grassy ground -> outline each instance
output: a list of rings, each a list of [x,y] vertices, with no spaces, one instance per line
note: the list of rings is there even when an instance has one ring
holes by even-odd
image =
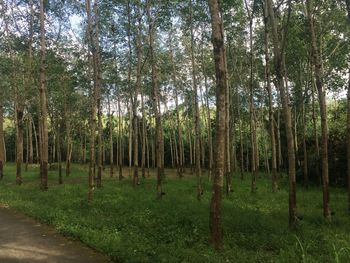
[[[113,178],[103,178],[103,188],[95,190],[93,204],[87,204],[87,172],[82,166],[73,166],[72,175],[61,185],[57,185],[57,171],[50,171],[49,191],[43,192],[39,190],[38,167],[31,167],[23,176],[23,186],[15,186],[15,167],[9,163],[6,167],[5,178],[0,183],[0,203],[4,203],[56,228],[64,234],[80,240],[85,243],[108,255],[117,262],[350,262],[350,218],[346,211],[346,192],[342,189],[331,188],[331,206],[335,213],[331,223],[324,222],[322,218],[322,194],[319,188],[298,189],[298,211],[303,218],[295,229],[288,229],[288,197],[285,183],[281,182],[281,190],[273,195],[270,190],[270,181],[264,178],[259,180],[257,194],[250,194],[250,179],[242,181],[236,177],[233,179],[234,192],[223,200],[223,219],[225,242],[225,250],[220,254],[213,251],[208,243],[208,213],[211,184],[205,179],[205,190],[202,202],[196,201],[196,180],[188,176],[180,180],[170,175],[164,182],[165,195],[161,201],[156,199],[154,178],[143,179],[140,186],[133,188],[128,178],[120,182]]]

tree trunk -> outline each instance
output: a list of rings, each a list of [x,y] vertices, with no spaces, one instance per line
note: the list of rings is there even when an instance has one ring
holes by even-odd
[[[322,163],[322,172],[323,194],[323,214],[326,219],[331,219],[331,213],[329,203],[330,203],[329,188],[328,160],[328,127],[327,114],[326,93],[325,88],[323,84],[323,70],[322,66],[321,55],[318,48],[315,30],[314,25],[314,20],[312,16],[312,5],[311,0],[306,0],[307,10],[307,15],[309,26],[310,32],[310,36],[312,55],[312,60],[314,67],[315,71],[315,75],[316,85],[318,92],[319,104],[320,108],[321,120],[322,147],[321,149]]]
[[[25,168],[25,172],[29,171],[28,170],[29,156],[29,124],[28,126],[29,122],[28,116],[27,114],[26,124],[26,128],[25,132],[26,136],[26,157]]]
[[[211,120],[211,116],[209,102],[209,91],[207,75],[204,72],[205,95],[206,99],[205,101],[206,107],[207,123],[208,137],[209,157],[208,172],[208,176],[211,181],[212,176],[213,162],[213,150],[212,135]]]
[[[222,199],[223,181],[225,166],[225,119],[226,115],[225,102],[227,80],[226,82],[227,74],[225,65],[226,63],[224,40],[224,31],[222,17],[219,3],[221,2],[217,0],[209,0],[209,5],[211,17],[212,31],[212,40],[216,74],[216,102],[217,106],[216,117],[216,132],[214,154],[215,166],[213,176],[214,174],[213,183],[213,192],[211,200],[210,209],[209,227],[210,229],[210,240],[216,250],[222,249],[222,238],[223,234],[222,232],[221,213]]]
[[[122,118],[121,111],[120,98],[118,98],[118,140],[119,142],[118,153],[119,151],[118,155],[119,161],[118,159],[119,169],[119,180],[122,180],[123,178],[122,168],[123,162],[123,153],[122,155],[123,149],[122,131]]]
[[[102,181],[103,161],[103,135],[102,112],[102,97],[101,84],[102,79],[101,66],[100,48],[99,43],[99,13],[98,2],[99,1],[95,0],[94,5],[94,27],[95,29],[93,41],[94,41],[95,64],[95,68],[94,81],[97,89],[96,96],[98,124],[98,150],[97,163],[98,167],[97,182],[96,184],[99,189],[102,185]]]
[[[146,123],[146,117],[144,103],[144,96],[142,91],[141,93],[141,97],[142,123],[142,149],[141,160],[141,164],[142,178],[144,178],[146,177],[145,173],[146,159],[146,140],[147,136]]]
[[[136,35],[137,62],[136,79],[136,84],[134,93],[133,108],[133,156],[134,161],[133,182],[133,186],[139,185],[139,177],[138,173],[139,163],[139,123],[137,113],[138,101],[138,97],[140,93],[141,89],[142,67],[142,17],[140,7],[140,1],[138,1],[137,12],[137,17],[138,23]],[[130,18],[129,21],[130,24]]]
[[[17,100],[15,108],[16,108],[16,184],[21,186],[22,182],[22,174],[23,154],[23,141],[24,123],[23,118],[24,120],[24,111],[23,107],[19,102],[22,98],[17,97]],[[18,91],[17,89],[16,94]]]
[[[350,214],[350,65],[349,68],[349,78],[348,82],[347,101],[347,167],[348,185],[348,211]],[[349,24],[348,27],[350,27],[350,0],[346,0],[347,11],[348,15],[348,20]],[[0,138],[1,140],[1,135]]]
[[[62,166],[61,149],[61,131],[60,124],[57,124],[56,131],[56,140],[57,148],[56,146],[57,152],[58,170],[58,183],[61,184],[63,183],[62,172]],[[59,122],[59,120],[56,121]]]
[[[47,117],[48,119],[47,92],[46,84],[45,67],[45,56],[46,52],[45,37],[45,25],[44,20],[45,22],[44,5],[44,0],[40,0],[40,86],[39,90],[40,96],[41,124],[42,136],[41,145],[42,143],[41,160],[40,164],[42,173],[41,180],[41,190],[48,190],[48,124]]]
[[[302,128],[303,136],[303,156],[304,154],[303,163],[303,167],[304,183],[307,188],[309,184],[308,171],[308,158],[307,154],[306,137],[306,129],[307,123],[306,118],[305,103],[304,100],[302,104],[303,130]],[[306,95],[306,90],[305,93]]]
[[[33,131],[33,125],[32,118],[29,114],[28,121],[28,129],[29,145],[28,143],[29,151],[28,149],[29,153],[28,160],[29,164],[32,164],[33,162]]]
[[[4,174],[5,157],[4,136],[3,126],[4,120],[4,115],[3,106],[1,102],[0,103],[0,180],[3,178]]]
[[[285,84],[284,75],[285,70],[284,65],[283,56],[285,45],[286,36],[288,24],[284,25],[284,36],[283,41],[280,41],[277,29],[277,25],[275,19],[275,12],[273,7],[272,0],[266,0],[268,11],[270,18],[270,23],[272,31],[273,41],[273,46],[275,63],[275,67],[277,82],[282,102],[283,111],[285,126],[287,140],[288,158],[289,187],[289,225],[291,226],[295,225],[297,218],[296,195],[296,184],[295,161],[295,155],[294,138],[292,128],[291,112],[289,104],[288,91]],[[291,10],[291,0],[288,0],[288,22]]]
[[[112,178],[114,175],[114,159],[113,142],[113,114],[111,111],[111,106],[110,97],[108,97],[108,109],[109,127],[109,154],[110,172],[110,177]]]
[[[313,69],[312,64],[310,64],[311,80],[311,89],[312,109],[312,115],[313,129],[313,133],[315,142],[316,154],[316,174],[319,181],[320,186],[322,182],[321,181],[319,165],[320,155],[319,141],[318,134],[317,119],[318,119],[316,115],[315,90],[315,82],[313,76]]]
[[[268,20],[269,14],[268,16],[268,11],[266,3],[264,5],[264,14],[265,36],[265,72],[266,88],[268,93],[269,109],[270,134],[271,138],[271,142],[272,162],[271,160],[272,166],[272,192],[276,192],[278,188],[277,177],[277,162],[276,151],[275,130],[274,123],[275,123],[273,111],[273,105],[271,85],[270,70],[269,44],[269,39]]]
[[[66,144],[66,174],[67,178],[70,174],[71,172],[71,123],[69,118],[69,114],[66,114],[65,119],[66,117],[66,139],[67,137]]]
[[[89,160],[90,158],[89,167],[89,178],[88,183],[89,181],[88,201],[92,203],[93,197],[94,186],[95,170],[95,163],[96,165],[95,156],[95,151],[96,129],[97,105],[97,92],[98,88],[94,80],[94,84],[90,92],[91,104],[90,129],[89,148]],[[93,38],[92,16],[91,11],[91,0],[86,0],[87,25],[88,43],[88,52],[89,68],[88,72],[91,79],[91,70],[93,69],[94,74],[94,79],[95,79],[96,58]]]
[[[178,98],[179,96],[177,76],[175,64],[174,59],[174,54],[172,40],[172,34],[169,35],[170,45],[170,60],[172,67],[172,79],[174,87],[175,96],[174,97],[175,102],[176,120],[177,127],[178,141],[178,153],[177,174],[179,178],[183,178],[183,169],[184,161],[182,151],[183,147],[182,128],[181,122],[180,120],[179,105]],[[170,29],[173,30],[173,28]]]
[[[157,194],[158,198],[161,198],[163,194],[162,189],[162,181],[164,169],[164,165],[163,158],[164,154],[163,149],[164,151],[163,131],[162,122],[162,118],[160,110],[160,92],[158,80],[158,75],[157,71],[155,54],[154,50],[154,46],[155,30],[156,30],[155,23],[155,18],[151,16],[151,5],[150,1],[147,1],[146,6],[146,10],[148,19],[149,27],[149,48],[150,60],[152,75],[152,83],[153,107],[155,115],[156,121],[156,141],[157,167]]]
[[[39,163],[40,159],[40,152],[38,140],[38,135],[36,129],[35,123],[34,121],[32,122],[34,134],[35,143],[36,153],[36,162]]]
[[[132,104],[130,101],[130,106],[128,107],[129,111],[129,128],[128,145],[128,154],[129,160],[128,158],[129,164],[129,177],[131,177],[132,169],[132,157],[133,139],[133,121],[132,108]],[[130,99],[131,101],[131,98]]]
[[[194,41],[193,14],[193,5],[192,0],[189,0],[190,12],[190,23],[191,43],[190,48],[191,46],[191,59],[192,73],[193,95],[193,107],[194,111],[193,112],[195,136],[195,150],[196,154],[195,159],[195,171],[197,179],[197,200],[201,200],[201,198],[203,191],[202,183],[201,168],[201,163],[200,140],[200,119],[199,112],[198,97],[197,74],[195,62],[194,47],[195,44]]]
[[[225,103],[225,113],[226,111],[225,120],[225,167],[226,188],[226,192],[227,196],[230,192],[234,191],[232,189],[231,162],[231,149],[230,118],[230,90],[228,77],[226,74],[226,82]],[[227,62],[225,58],[225,70],[227,74]],[[224,55],[226,59],[226,49]]]
[[[256,127],[255,112],[254,99],[253,76],[253,18],[249,8],[246,0],[245,1],[246,9],[248,14],[249,20],[249,31],[250,61],[250,66],[249,89],[249,104],[250,122],[251,144],[251,170],[252,176],[251,191],[253,194],[256,190],[256,184],[257,174],[256,167],[257,169],[256,157],[257,153],[256,140]]]

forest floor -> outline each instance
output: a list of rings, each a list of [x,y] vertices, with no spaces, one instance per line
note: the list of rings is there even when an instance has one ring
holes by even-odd
[[[6,204],[12,209],[25,213],[43,223],[54,226],[58,232],[80,241],[108,256],[117,262],[256,262],[350,262],[350,217],[347,211],[347,197],[345,189],[331,187],[331,206],[335,214],[330,222],[324,221],[322,215],[322,192],[320,187],[314,185],[308,189],[298,186],[297,198],[299,215],[302,218],[294,229],[288,228],[288,198],[287,183],[285,178],[280,179],[280,189],[276,194],[272,194],[270,180],[262,175],[257,184],[258,188],[255,194],[250,193],[250,178],[247,174],[245,180],[240,180],[238,175],[234,176],[233,183],[234,192],[228,196],[224,195],[223,206],[224,250],[220,253],[215,252],[208,243],[208,216],[211,193],[211,184],[205,175],[203,179],[205,192],[200,203],[196,197],[196,178],[187,174],[180,180],[174,176],[174,171],[166,170],[166,174],[173,174],[164,180],[164,195],[162,201],[156,198],[156,183],[153,171],[150,178],[141,179],[141,184],[134,188],[126,168],[124,172],[125,180],[119,181],[115,178],[109,178],[107,169],[103,181],[103,188],[94,190],[94,200],[90,205],[87,201],[87,171],[85,167],[73,165],[71,177],[64,177],[64,185],[57,185],[58,174],[55,169],[50,170],[49,190],[45,193],[39,189],[38,167],[34,166],[23,174],[23,185],[15,186],[15,166],[10,164],[6,166],[4,179],[0,183],[0,203]]]
[[[29,263],[105,263],[110,262],[106,257],[85,246],[79,242],[71,240],[59,234],[53,228],[43,225],[23,214],[3,206],[0,210],[0,263],[14,263],[18,262]]]

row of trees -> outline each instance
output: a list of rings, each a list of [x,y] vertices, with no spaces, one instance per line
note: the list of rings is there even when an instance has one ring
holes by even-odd
[[[164,193],[162,184],[165,166],[175,168],[179,177],[188,169],[197,176],[197,197],[199,201],[203,193],[202,176],[205,169],[214,186],[210,210],[211,238],[217,249],[221,248],[222,234],[220,219],[222,192],[232,192],[232,176],[237,172],[244,178],[246,171],[251,173],[251,191],[255,192],[258,172],[264,170],[271,178],[272,192],[278,191],[278,181],[284,169],[288,171],[289,185],[289,223],[293,226],[297,222],[296,183],[299,177],[307,187],[310,181],[322,183],[324,218],[331,219],[329,181],[346,184],[346,177],[340,174],[346,163],[342,142],[350,133],[350,109],[342,95],[348,82],[349,32],[349,1],[271,1],[228,1],[172,0],[166,1],[146,0],[110,2],[101,0],[78,2],[1,0],[0,66],[0,176],[2,177],[5,160],[16,160],[16,183],[22,184],[22,164],[40,163],[41,189],[48,190],[48,164],[58,163],[58,181],[63,184],[62,163],[64,159],[66,175],[70,175],[71,161],[89,162],[89,201],[93,200],[94,187],[102,186],[102,176],[105,165],[109,165],[110,177],[114,176],[117,170],[119,179],[124,178],[122,166],[128,166],[134,187],[140,184],[140,177],[147,177],[150,167],[157,169],[157,195],[160,199]],[[335,172],[329,179],[329,164]],[[347,149],[350,153],[350,138]],[[350,168],[350,157],[346,160]],[[344,130],[347,114],[347,126]]]

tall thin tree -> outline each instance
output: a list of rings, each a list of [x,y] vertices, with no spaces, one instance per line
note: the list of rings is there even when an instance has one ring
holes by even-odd
[[[212,40],[215,65],[216,79],[216,130],[214,154],[213,192],[210,205],[209,223],[210,233],[210,240],[216,250],[222,249],[222,241],[223,235],[222,231],[221,214],[222,200],[223,182],[225,167],[225,122],[226,114],[225,103],[227,83],[226,79],[227,75],[226,68],[226,60],[225,53],[223,20],[221,12],[221,0],[209,0],[209,5],[212,28]]]

